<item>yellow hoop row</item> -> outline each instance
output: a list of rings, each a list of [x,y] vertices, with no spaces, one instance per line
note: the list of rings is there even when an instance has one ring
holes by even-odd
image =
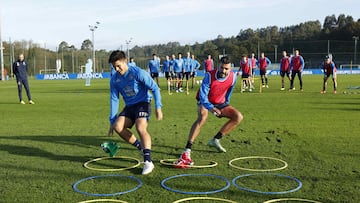
[[[188,166],[190,168],[209,168],[214,167],[218,165],[218,163],[214,161],[210,161],[210,164],[208,165],[185,165]],[[172,163],[175,161],[179,159],[162,159],[164,160],[160,160],[160,163],[164,165],[171,166],[176,166],[176,164]],[[171,163],[169,163],[170,161]]]
[[[187,201],[192,200],[216,200],[224,202],[234,203],[238,203],[236,202],[231,200],[218,198],[212,197],[188,197],[190,198],[186,198],[175,201],[172,203],[178,203]]]
[[[140,161],[137,159],[132,157],[120,156],[116,156],[112,157],[102,157],[93,159],[84,163],[83,166],[88,169],[98,171],[105,171],[107,172],[120,171],[135,168],[140,165]],[[96,168],[88,166],[91,163],[103,160],[107,160],[105,159],[123,159],[134,160],[138,162],[135,165],[123,168],[115,168],[111,169],[101,168]]]
[[[128,203],[128,202],[120,200],[112,199],[93,199],[95,200],[90,200],[79,202],[77,203],[84,203],[99,202],[115,202]]]
[[[242,157],[233,159],[229,161],[229,165],[235,168],[248,171],[265,172],[272,171],[276,171],[285,169],[288,165],[287,162],[284,161],[280,159],[271,157],[257,156],[250,156],[248,157]],[[278,168],[268,169],[256,169],[240,167],[232,164],[232,162],[239,160],[243,160],[245,159],[269,159],[278,161],[283,163],[285,165],[283,166]]]
[[[316,203],[320,203],[322,202],[312,200],[297,198],[283,198],[279,199],[274,199],[263,202],[264,203],[271,203],[275,202],[288,201],[298,201],[309,202]]]

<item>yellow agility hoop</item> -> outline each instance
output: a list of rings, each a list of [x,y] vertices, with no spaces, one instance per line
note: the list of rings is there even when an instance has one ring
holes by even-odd
[[[219,198],[211,197],[188,197],[190,198],[185,198],[172,202],[174,203],[178,203],[187,201],[192,200],[215,200],[224,202],[233,203],[238,203],[236,202],[231,200]]]
[[[297,201],[308,202],[317,203],[321,203],[321,202],[313,200],[306,199],[296,198],[282,198],[280,199],[274,199],[263,202],[264,203],[271,203],[275,202],[288,201]]]
[[[214,161],[209,161],[210,164],[206,165],[186,165],[187,167],[192,168],[209,168],[214,167],[218,165],[218,163]],[[179,159],[162,159],[164,160],[160,160],[160,163],[164,165],[171,166],[175,166],[177,165],[173,163]]]
[[[288,165],[287,162],[284,161],[280,159],[271,157],[257,156],[250,156],[248,157],[242,157],[233,159],[229,161],[229,165],[235,168],[248,171],[264,172],[275,171],[281,170],[285,169]],[[281,162],[284,164],[282,167],[269,169],[260,169],[246,168],[234,165],[233,162],[239,160],[243,160],[245,159],[269,159]]]
[[[140,160],[137,159],[132,157],[120,156],[116,156],[112,157],[102,157],[93,159],[84,163],[83,166],[88,169],[98,171],[105,171],[107,172],[120,171],[135,168],[140,165]],[[97,162],[102,160],[106,160],[109,159],[122,159],[133,160],[137,162],[135,165],[123,168],[100,168],[90,167],[89,164],[95,162]]]
[[[78,202],[79,203],[84,203],[99,202],[115,202],[128,203],[128,202],[120,200],[114,199],[93,199],[95,200],[90,200]]]

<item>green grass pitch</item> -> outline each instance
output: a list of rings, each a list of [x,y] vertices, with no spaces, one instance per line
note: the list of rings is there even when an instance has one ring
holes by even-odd
[[[31,91],[35,105],[19,105],[15,80],[0,81],[0,202],[76,202],[101,198],[84,195],[73,191],[72,186],[76,181],[87,177],[108,174],[120,174],[140,178],[143,183],[142,187],[133,192],[113,197],[105,197],[131,202],[172,202],[183,198],[202,195],[193,195],[179,194],[163,189],[160,184],[163,179],[180,174],[211,174],[220,175],[230,180],[240,175],[254,172],[237,169],[229,166],[228,162],[235,158],[250,156],[264,156],[282,159],[288,163],[288,168],[275,172],[298,178],[303,184],[302,188],[295,192],[282,195],[265,195],[240,190],[233,186],[222,192],[207,196],[228,199],[238,202],[261,202],[277,198],[299,198],[310,199],[322,202],[360,202],[360,92],[346,88],[360,85],[360,75],[338,75],[338,94],[332,94],[332,81],[328,82],[328,93],[321,96],[322,75],[305,75],[303,79],[304,83],[304,92],[300,92],[297,78],[295,82],[296,91],[280,91],[280,76],[269,76],[269,88],[260,93],[257,88],[254,92],[240,93],[239,81],[230,103],[240,110],[244,116],[242,123],[221,142],[228,153],[218,153],[206,145],[207,141],[215,135],[225,120],[210,115],[193,147],[192,157],[195,163],[204,163],[204,159],[218,162],[218,166],[211,168],[181,170],[159,164],[161,159],[177,159],[185,145],[190,127],[196,117],[196,102],[194,98],[198,86],[190,90],[190,94],[167,94],[165,81],[161,78],[161,85],[164,119],[157,122],[154,115],[150,119],[149,130],[153,142],[152,157],[155,163],[155,170],[150,175],[144,176],[140,175],[142,167],[116,172],[105,172],[89,170],[83,167],[83,163],[94,158],[106,156],[99,146],[103,142],[110,140],[119,142],[120,148],[117,155],[133,157],[142,161],[140,154],[134,147],[123,142],[118,136],[108,137],[109,88],[107,79],[91,80],[91,87],[85,87],[83,80],[61,81],[42,81],[30,80]],[[93,193],[114,193],[129,190],[137,185],[136,181],[117,177],[86,181],[78,185],[80,190]],[[225,183],[221,180],[211,177],[194,177],[173,179],[166,184],[171,188],[192,192],[214,190],[224,187]],[[260,175],[243,179],[237,183],[249,188],[267,191],[279,191],[292,189],[297,186],[295,181]],[[240,160],[233,163],[244,167],[267,168],[281,167],[281,163],[271,160]],[[134,164],[132,160],[102,161],[93,165],[100,167],[128,166]]]

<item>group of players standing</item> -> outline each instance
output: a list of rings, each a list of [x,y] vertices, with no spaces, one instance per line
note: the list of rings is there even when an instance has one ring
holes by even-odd
[[[242,93],[247,87],[251,92],[254,88],[254,70],[258,67],[260,71],[261,83],[262,87],[268,88],[267,68],[271,65],[271,61],[267,58],[263,52],[262,52],[258,60],[255,57],[254,53],[251,54],[251,58],[249,58],[244,53],[240,62],[240,66],[237,74],[242,76]],[[287,52],[285,51],[282,52],[282,57],[280,61],[281,91],[285,90],[284,81],[286,75],[290,82],[289,91],[295,90],[294,84],[294,80],[297,74],[299,80],[300,86],[300,91],[303,91],[303,86],[302,73],[304,69],[305,63],[303,58],[300,54],[299,50],[295,50],[295,56],[287,56]],[[323,87],[321,92],[322,94],[326,93],[326,86],[328,78],[332,75],[333,84],[334,88],[334,94],[336,94],[337,85],[336,78],[336,69],[335,64],[332,60],[330,55],[326,55],[324,60],[321,65],[321,69],[324,71]]]
[[[167,55],[164,59],[162,63],[162,71],[167,81],[167,84],[169,88],[173,85],[173,87],[177,93],[184,92],[183,88],[183,81],[186,81],[186,87],[189,87],[189,79],[191,79],[191,87],[193,88],[195,80],[196,72],[200,67],[200,63],[196,60],[194,55],[187,51],[187,56],[183,58],[182,53],[178,53],[178,55],[176,58],[175,54],[172,54],[171,58]],[[160,58],[155,54],[153,54],[153,59],[149,60],[148,67],[152,78],[159,84],[159,78],[158,80],[160,69]]]

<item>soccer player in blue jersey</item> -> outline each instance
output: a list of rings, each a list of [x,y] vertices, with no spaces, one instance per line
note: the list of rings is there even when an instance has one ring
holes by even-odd
[[[321,94],[325,94],[326,92],[327,81],[331,74],[332,76],[332,77],[334,92],[332,93],[336,94],[337,93],[337,89],[336,72],[336,67],[334,62],[332,61],[330,56],[328,55],[326,55],[324,60],[322,64],[321,63],[321,67],[322,69],[324,74],[323,83],[323,90],[322,88]]]
[[[148,66],[151,76],[156,82],[159,87],[159,81],[158,76],[159,78],[160,63],[158,58],[156,54],[153,54],[153,59],[149,60]]]
[[[174,60],[173,66],[176,80],[176,92],[183,92],[182,87],[181,89],[183,74],[183,64],[182,53],[178,53],[178,58]]]
[[[187,52],[187,57],[183,59],[183,78],[187,79],[186,80],[186,86],[188,90],[189,84],[189,79],[191,72],[192,59],[191,58],[190,52]]]
[[[136,66],[136,63],[133,57],[130,57],[130,59],[128,63],[128,66]]]
[[[135,66],[128,66],[126,56],[123,51],[113,51],[109,57],[109,61],[113,66],[117,72],[110,78],[110,114],[109,118],[110,122],[110,126],[108,134],[112,135],[114,130],[127,142],[142,150],[143,153],[144,163],[142,174],[150,174],[154,168],[151,158],[151,137],[147,130],[148,122],[150,116],[151,110],[150,104],[152,97],[148,90],[151,90],[155,101],[156,116],[157,120],[162,120],[163,117],[161,107],[162,107],[160,91],[158,86],[150,76],[150,75],[140,68]],[[122,111],[118,114],[119,102],[119,98],[120,94],[125,102],[125,106]],[[140,136],[141,142],[139,142],[133,133],[129,129],[134,125],[136,126],[136,130]]]
[[[171,72],[172,72],[171,68],[172,68],[170,59],[168,55],[167,56],[166,54],[165,59],[162,64],[162,71],[164,74],[167,81],[167,85],[169,90],[170,90],[172,78],[171,77]]]
[[[192,57],[191,66],[191,72],[190,76],[192,81],[192,85],[191,88],[195,87],[194,86],[195,79],[197,71],[200,67],[200,63],[196,60],[194,54],[192,54],[191,59]]]
[[[220,144],[220,139],[231,131],[237,126],[239,125],[243,118],[242,114],[239,111],[229,104],[232,93],[236,83],[236,77],[231,68],[231,62],[227,56],[221,58],[219,67],[216,69],[206,73],[201,86],[197,94],[198,108],[197,114],[198,118],[193,124],[189,133],[188,140],[184,151],[176,163],[176,167],[182,168],[186,168],[186,165],[191,165],[192,161],[190,157],[191,148],[196,138],[200,133],[201,128],[206,122],[209,112],[219,118],[225,117],[229,120],[224,124],[218,132],[208,143],[209,146],[214,147],[220,152],[227,152]]]

